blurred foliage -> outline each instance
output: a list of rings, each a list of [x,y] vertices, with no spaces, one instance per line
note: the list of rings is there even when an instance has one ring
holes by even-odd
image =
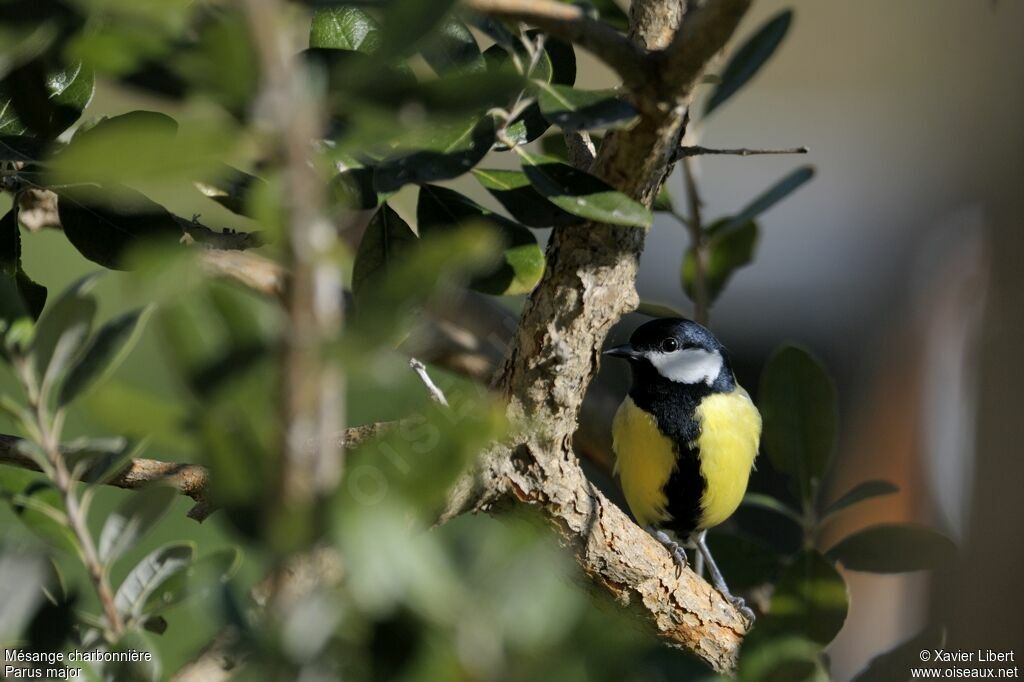
[[[230,625],[245,656],[240,679],[711,679],[703,665],[657,643],[621,607],[574,585],[583,579],[539,519],[464,518],[428,531],[450,485],[485,444],[507,432],[501,403],[482,388],[431,367],[450,404],[446,410],[432,403],[396,346],[424,324],[422,311],[440,301],[457,304],[467,287],[496,297],[529,294],[547,266],[536,228],[588,229],[587,220],[647,230],[652,211],[569,163],[562,131],[600,131],[630,126],[638,114],[616,83],[600,91],[577,88],[574,46],[520,26],[464,13],[452,2],[293,3],[282,14],[282,33],[299,37],[292,66],[323,108],[323,128],[307,150],[328,194],[328,214],[339,226],[366,225],[330,258],[352,293],[344,333],[321,350],[346,376],[347,419],[354,424],[401,420],[348,453],[343,484],[311,519],[275,509],[281,469],[279,353],[289,325],[278,303],[208,275],[198,249],[185,247],[200,217],[178,214],[166,196],[184,197],[217,219],[230,215],[267,236],[266,256],[285,264],[286,168],[266,126],[260,54],[243,11],[231,3],[47,0],[0,2],[0,180],[6,195],[0,226],[0,349],[7,367],[0,407],[15,434],[1,445],[35,464],[39,474],[1,465],[0,643],[36,652],[143,650],[155,657],[143,666],[82,664],[88,679],[166,679]],[[867,481],[823,510],[819,487],[835,447],[836,394],[822,366],[802,349],[782,349],[765,368],[760,396],[767,456],[791,482],[798,503],[751,495],[747,503],[796,527],[801,546],[782,553],[764,538],[717,532],[709,540],[734,588],[756,591],[772,585],[769,607],[742,650],[740,680],[817,679],[828,674],[823,649],[841,627],[847,611],[846,585],[836,568],[885,572],[941,567],[955,548],[928,528],[888,525],[864,529],[821,554],[815,538],[823,521],[862,501],[897,490],[885,481]],[[692,294],[700,257],[711,302],[756,252],[760,215],[811,178],[814,169],[802,166],[733,214],[697,227],[704,241],[682,258],[682,287]],[[126,492],[103,487],[132,458],[149,452],[207,465],[216,513],[203,527],[184,519],[188,503],[167,486]],[[294,558],[315,552],[339,558],[341,577],[259,618],[253,585]],[[779,48],[793,17],[788,9],[760,28],[732,56],[710,91],[705,116],[739,92]],[[31,188],[55,191],[62,232],[22,238],[16,195]],[[99,119],[89,113],[97,87],[146,104]],[[629,19],[614,0],[578,1],[590,15],[624,31]],[[871,662],[864,679],[905,659],[912,642]],[[129,272],[109,284],[93,276],[72,281],[93,264]],[[665,189],[653,207],[693,226]],[[471,173],[493,205],[480,204],[460,191]],[[648,303],[648,314],[677,314]]]

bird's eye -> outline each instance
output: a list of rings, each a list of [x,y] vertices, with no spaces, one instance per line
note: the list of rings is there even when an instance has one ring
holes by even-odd
[[[661,346],[661,350],[665,352],[673,352],[677,350],[679,346],[678,341],[674,338],[669,337],[662,341]]]

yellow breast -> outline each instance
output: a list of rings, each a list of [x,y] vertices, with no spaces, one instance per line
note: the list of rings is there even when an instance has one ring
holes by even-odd
[[[745,390],[738,388],[730,393],[713,394],[702,401],[694,415],[700,425],[700,435],[696,444],[689,445],[699,447],[700,471],[706,485],[700,502],[701,514],[698,524],[699,530],[719,524],[733,514],[743,498],[758,448],[761,429],[761,417]],[[642,410],[627,396],[617,411],[613,424],[613,445],[616,456],[616,468],[627,503],[640,525],[657,525],[669,519],[665,486],[676,467],[677,451],[673,441],[661,433],[654,416]]]
[[[637,407],[631,398],[627,396],[617,411],[613,424],[613,447],[616,454],[616,467],[626,500],[638,523],[643,527],[667,520],[668,516],[666,509],[667,502],[664,487],[676,465],[676,452],[673,442],[661,433],[653,416]]]
[[[743,498],[758,449],[761,430],[761,417],[746,391],[738,386],[734,392],[714,394],[704,399],[695,412],[700,424],[700,434],[698,441],[701,474],[707,483],[701,503],[702,515],[699,528],[707,528],[720,524],[734,513]]]

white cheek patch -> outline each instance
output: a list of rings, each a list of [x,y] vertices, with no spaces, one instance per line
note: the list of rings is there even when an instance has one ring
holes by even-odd
[[[721,371],[723,363],[721,355],[717,352],[711,352],[700,349],[685,349],[669,353],[654,351],[650,351],[645,355],[661,376],[674,382],[688,384],[706,383],[711,386]]]

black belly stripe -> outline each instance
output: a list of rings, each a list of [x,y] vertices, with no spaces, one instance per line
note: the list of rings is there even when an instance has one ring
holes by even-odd
[[[703,384],[681,384],[668,381],[659,376],[643,372],[638,377],[635,370],[634,381],[629,394],[637,406],[655,417],[660,431],[676,444],[677,466],[665,486],[664,491],[668,501],[667,510],[672,518],[661,525],[684,540],[697,529],[701,514],[701,503],[707,484],[701,473],[699,452],[689,444],[696,444],[700,433],[700,425],[695,415],[697,407],[706,396],[716,392],[726,392],[736,387],[730,374],[725,372],[710,386]]]

